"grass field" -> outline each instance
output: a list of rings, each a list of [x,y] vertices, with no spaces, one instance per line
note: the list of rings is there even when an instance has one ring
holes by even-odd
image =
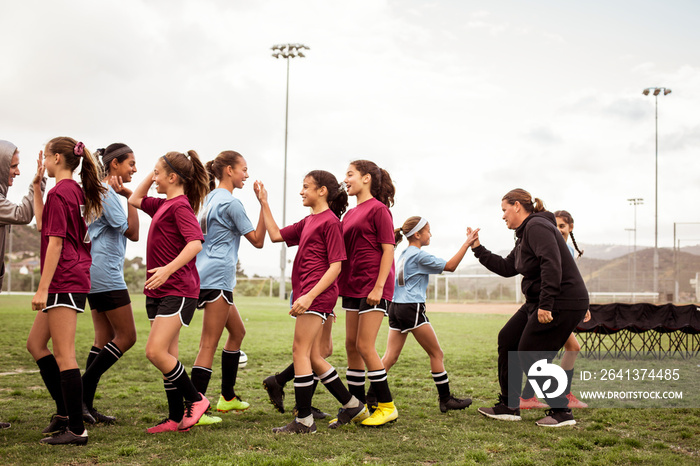
[[[143,431],[167,415],[167,408],[159,372],[145,359],[144,348],[148,330],[142,296],[133,297],[139,341],[102,379],[94,406],[120,420],[115,426],[96,426],[89,429],[90,441],[86,447],[51,447],[38,444],[54,408],[34,363],[24,346],[34,315],[29,306],[31,296],[0,296],[0,420],[12,422],[12,428],[0,431],[0,464],[236,464],[275,465],[315,463],[320,464],[599,464],[700,464],[700,409],[593,409],[576,411],[577,426],[550,430],[536,427],[533,422],[543,416],[543,410],[524,411],[522,422],[500,422],[480,417],[475,408],[493,404],[498,388],[496,376],[496,334],[508,317],[501,315],[438,313],[429,313],[445,353],[451,387],[454,394],[473,397],[474,405],[463,412],[440,413],[426,355],[411,337],[398,363],[390,373],[390,385],[400,414],[396,423],[376,429],[348,426],[333,432],[320,420],[317,434],[304,436],[273,435],[270,429],[288,423],[292,414],[278,414],[269,403],[261,382],[264,377],[284,368],[291,360],[292,321],[286,314],[287,305],[276,298],[241,298],[236,301],[248,328],[243,348],[249,357],[248,366],[240,371],[236,390],[252,407],[242,414],[220,414],[224,421],[214,426],[193,428],[189,433],[149,435]],[[201,313],[197,313],[191,326],[181,331],[180,360],[190,369],[196,353],[201,325]],[[79,317],[77,345],[79,364],[83,365],[92,342],[91,320],[88,314]],[[334,328],[335,354],[328,360],[344,375],[344,323],[342,311]],[[329,413],[337,411],[337,402],[320,387],[313,404]],[[218,399],[219,363],[217,359],[208,395],[211,400]],[[387,327],[386,321],[378,340],[381,355],[385,346]],[[286,406],[293,407],[293,390],[288,385]]]

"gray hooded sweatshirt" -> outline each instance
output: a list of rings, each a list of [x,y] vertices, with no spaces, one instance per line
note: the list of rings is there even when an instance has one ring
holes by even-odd
[[[4,263],[6,238],[10,231],[9,225],[16,224],[29,224],[34,215],[33,206],[33,186],[30,185],[28,194],[22,200],[20,204],[14,204],[6,199],[8,188],[11,161],[17,147],[9,141],[0,140],[0,288],[2,285],[5,273],[5,267]],[[45,177],[41,184],[41,190],[43,195],[46,185],[46,181]]]

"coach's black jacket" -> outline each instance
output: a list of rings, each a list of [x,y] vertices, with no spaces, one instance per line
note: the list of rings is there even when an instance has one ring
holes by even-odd
[[[484,266],[491,271],[504,277],[512,277],[519,273],[523,275],[522,284],[522,291],[528,303],[537,303],[538,309],[549,310],[579,310],[588,308],[589,301],[587,289],[571,254],[562,235],[556,227],[556,220],[553,213],[545,211],[529,215],[515,231],[516,239],[515,247],[506,258],[494,254],[481,245],[473,250],[475,255]]]

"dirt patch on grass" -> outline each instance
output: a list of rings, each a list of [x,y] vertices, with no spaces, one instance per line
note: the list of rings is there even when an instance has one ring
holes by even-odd
[[[27,369],[19,368],[13,371],[4,372],[0,372],[0,376],[4,376],[21,374],[32,373],[37,373],[40,371],[37,369]]]

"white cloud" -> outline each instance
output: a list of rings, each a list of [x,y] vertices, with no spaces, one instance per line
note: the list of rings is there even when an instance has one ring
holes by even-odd
[[[469,29],[483,29],[487,31],[491,36],[496,36],[503,33],[509,29],[509,24],[507,23],[496,24],[478,20],[466,22],[466,27]]]

